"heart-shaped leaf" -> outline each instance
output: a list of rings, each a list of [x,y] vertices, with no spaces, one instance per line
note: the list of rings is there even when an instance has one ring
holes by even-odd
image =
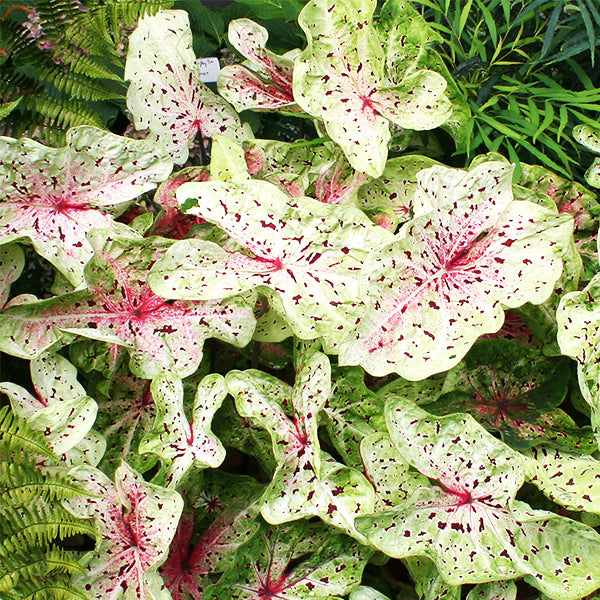
[[[271,433],[274,454],[278,464],[272,480],[262,498],[261,513],[269,523],[277,524],[298,519],[308,515],[316,515],[325,521],[343,529],[353,535],[357,535],[353,525],[356,515],[368,512],[373,505],[373,490],[362,474],[335,461],[321,450],[318,438],[318,414],[326,401],[330,388],[330,366],[326,355],[316,352],[307,356],[297,372],[296,382],[291,394],[292,416],[288,418],[281,405],[264,391],[277,386],[276,379],[258,371],[232,371],[226,377],[227,390],[234,396],[239,414],[244,417],[254,419]]]
[[[292,51],[281,57],[266,49],[268,30],[251,20],[243,18],[231,21],[229,25],[228,38],[231,45],[247,59],[245,65],[227,65],[219,73],[218,86],[219,93],[239,111],[247,109],[262,110],[275,110],[283,108],[287,111],[295,111],[292,88],[293,58],[299,51]]]
[[[31,377],[36,396],[32,395],[20,386],[10,382],[0,383],[0,390],[9,396],[13,412],[18,416],[26,420],[30,428],[43,433],[50,447],[59,455],[66,453],[77,446],[86,436],[94,424],[98,407],[95,401],[87,395],[85,390],[77,380],[77,370],[68,360],[56,354],[44,354],[30,363]]]
[[[25,265],[25,257],[22,249],[19,244],[5,244],[0,246],[0,308],[5,304],[9,297],[11,284],[15,282],[19,277]]]
[[[139,453],[152,452],[158,454],[165,462],[168,468],[166,476],[166,487],[176,487],[193,466],[217,468],[225,459],[225,448],[210,430],[211,422],[214,414],[221,404],[226,395],[224,380],[220,374],[208,374],[198,386],[192,411],[192,418],[189,423],[185,413],[182,381],[167,372],[163,372],[153,380],[151,390],[157,409],[156,419],[152,429],[140,443]]]
[[[190,146],[199,132],[205,139],[219,133],[234,138],[252,137],[251,132],[243,127],[235,110],[224,100],[209,89],[200,79],[200,69],[192,48],[192,34],[187,13],[180,10],[163,10],[152,16],[147,15],[139,20],[137,29],[130,35],[125,71],[125,79],[131,81],[127,95],[127,106],[133,115],[136,129],[149,129],[152,135],[169,153],[176,164],[183,164],[187,160]]]
[[[328,351],[333,351],[345,331],[354,325],[356,316],[364,311],[359,286],[361,264],[375,240],[382,242],[393,237],[389,232],[371,223],[363,213],[352,207],[330,206],[309,198],[291,199],[274,185],[264,181],[230,183],[212,182],[184,184],[176,193],[181,203],[191,198],[186,211],[200,216],[224,229],[247,252],[234,252],[202,240],[182,240],[169,250],[165,259],[156,263],[149,276],[149,282],[155,292],[166,298],[209,299],[224,298],[255,288],[267,295],[272,306],[286,318],[295,335],[303,339],[323,337]]]
[[[450,584],[479,583],[525,576],[526,581],[557,600],[575,600],[600,586],[600,568],[595,557],[600,548],[600,535],[585,525],[545,511],[532,511],[527,504],[515,500],[515,495],[524,482],[524,470],[519,455],[487,432],[469,415],[452,415],[437,419],[401,397],[386,403],[386,419],[391,438],[401,456],[436,484],[417,490],[399,506],[386,512],[357,518],[356,526],[376,548],[393,557],[425,556],[433,560],[444,579]]]
[[[294,567],[288,567],[295,549],[301,542],[307,526],[306,521],[276,527],[264,526],[245,544],[239,550],[235,561],[216,585],[209,587],[203,600],[306,600],[316,598],[335,600],[345,595],[358,585],[365,565],[372,551],[343,535],[334,536]]]
[[[473,416],[485,427],[493,432],[499,432],[506,443],[517,450],[540,444],[546,444],[568,451],[581,451],[590,453],[598,449],[591,429],[580,429],[566,412],[558,408],[565,398],[571,374],[568,358],[547,358],[538,351],[525,348],[509,340],[491,339],[477,342],[465,359],[448,373],[443,385],[442,394],[435,402],[421,405],[424,409],[438,415],[467,412]]]
[[[577,141],[589,150],[596,153],[600,153],[600,128],[592,126],[588,124],[582,124],[575,127],[572,132],[575,139]],[[592,164],[585,173],[586,182],[594,188],[600,188],[600,158],[595,158]]]
[[[161,147],[150,141],[128,139],[91,126],[81,126],[68,130],[66,137],[66,146],[62,148],[50,148],[29,139],[0,138],[0,244],[23,238],[29,239],[38,253],[50,262],[76,287],[83,283],[83,268],[94,252],[85,237],[91,229],[101,228],[132,235],[132,230],[114,221],[108,212],[123,211],[127,202],[153,188],[171,173],[172,163]]]
[[[313,116],[323,119],[327,133],[343,150],[350,164],[356,169],[375,177],[381,175],[385,165],[390,137],[390,122],[402,128],[422,130],[432,129],[444,123],[450,115],[451,106],[444,94],[446,83],[442,76],[432,71],[418,70],[410,74],[398,85],[387,87],[384,77],[384,57],[381,42],[371,20],[376,4],[375,0],[310,0],[297,20],[307,36],[307,47],[297,58],[294,66],[293,83],[294,98],[300,107]]]
[[[206,337],[213,336],[235,345],[244,346],[250,341],[254,327],[252,311],[242,300],[233,298],[222,302],[179,301],[171,303],[153,293],[146,282],[148,270],[173,242],[160,238],[135,239],[113,238],[106,232],[98,231],[89,237],[97,252],[86,270],[87,289],[41,301],[12,306],[3,311],[5,326],[0,334],[0,346],[3,351],[27,358],[35,357],[46,349],[70,342],[69,335],[76,334],[126,346],[130,354],[130,367],[133,373],[141,377],[152,378],[162,371],[170,369],[176,376],[185,377],[196,371],[202,357],[203,342]]]
[[[518,307],[526,302],[541,303],[548,298],[562,271],[562,254],[571,242],[572,217],[559,215],[530,202],[513,200],[511,188],[512,168],[501,162],[483,162],[467,172],[436,165],[419,173],[419,187],[414,206],[416,217],[404,226],[395,240],[374,250],[363,267],[368,310],[354,331],[349,333],[340,345],[340,365],[362,365],[372,375],[381,376],[395,371],[407,379],[422,379],[455,366],[480,335],[498,330],[503,322],[503,307]]]
[[[177,492],[147,483],[142,477],[123,462],[116,472],[114,484],[104,473],[92,467],[77,467],[70,472],[94,497],[64,500],[65,505],[76,516],[83,518],[93,518],[99,533],[95,549],[82,559],[87,573],[74,581],[94,600],[115,600],[119,598],[135,600],[166,600],[169,596],[157,569],[165,560],[183,508],[183,500]]]

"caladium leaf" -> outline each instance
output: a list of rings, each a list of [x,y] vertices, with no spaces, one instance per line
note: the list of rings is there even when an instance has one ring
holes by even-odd
[[[297,600],[319,598],[338,600],[359,584],[364,566],[373,551],[342,535],[335,535],[294,568],[288,567],[296,547],[301,541],[307,526],[306,521],[277,527],[264,526],[245,544],[239,549],[235,562],[225,573],[217,584],[208,588],[204,596],[204,600]]]
[[[596,153],[600,153],[600,128],[594,127],[587,124],[583,124],[575,127],[572,132],[575,139],[577,141],[589,150]],[[600,188],[600,158],[596,158],[585,174],[586,182],[593,187]]]
[[[308,515],[315,515],[327,522],[343,529],[352,535],[356,535],[353,524],[356,515],[368,512],[373,505],[373,491],[368,482],[360,472],[343,466],[321,451],[318,436],[318,415],[328,397],[330,385],[330,366],[326,355],[316,352],[308,356],[298,370],[295,384],[291,394],[293,414],[290,419],[279,404],[263,391],[277,386],[276,379],[258,371],[231,371],[226,377],[227,390],[234,396],[239,414],[243,417],[255,420],[271,433],[274,454],[278,464],[272,480],[262,497],[261,514],[269,523],[277,524],[298,519]]]
[[[497,581],[484,584],[479,584],[472,589],[467,595],[466,600],[516,600],[517,596],[517,585],[512,581]]]
[[[401,456],[436,484],[417,490],[399,506],[386,512],[357,518],[356,526],[376,548],[393,557],[425,556],[433,560],[445,580],[451,584],[478,583],[524,576],[527,582],[557,600],[575,600],[600,586],[600,569],[594,556],[600,549],[600,536],[591,528],[549,512],[531,510],[527,504],[515,500],[515,495],[524,482],[525,474],[519,455],[487,432],[469,415],[452,415],[437,419],[410,402],[398,397],[386,403],[386,419],[390,435]],[[572,542],[577,535],[586,540],[584,545]]]
[[[357,201],[357,196],[360,189],[367,181],[371,179],[367,174],[358,172],[351,168],[343,155],[334,156],[332,160],[322,165],[315,183],[315,197],[322,202],[329,204],[356,205]]]
[[[309,198],[291,199],[269,182],[257,181],[230,183],[212,181],[204,183],[191,183],[181,186],[177,193],[180,203],[194,197],[190,203],[195,205],[185,211],[201,216],[222,228],[249,253],[232,252],[203,240],[185,240],[173,245],[165,259],[155,264],[149,276],[149,282],[155,292],[165,298],[210,299],[224,298],[256,288],[269,298],[270,304],[286,318],[295,335],[303,339],[323,337],[328,351],[333,351],[344,333],[364,309],[359,288],[360,267],[375,239],[381,241],[393,238],[389,232],[371,223],[363,213],[352,207],[330,206]]]
[[[569,360],[564,357],[547,358],[535,350],[528,349],[508,340],[479,340],[461,363],[452,369],[445,379],[441,395],[435,402],[422,405],[424,409],[440,416],[457,412],[468,412],[490,431],[499,433],[507,444],[518,450],[540,444],[547,444],[566,451],[594,452],[597,448],[591,428],[580,429],[564,411],[558,408],[565,398],[571,374]]]
[[[153,203],[157,204],[163,211],[157,216],[157,221],[152,230],[153,235],[179,239],[186,237],[193,225],[204,221],[200,218],[182,213],[175,195],[177,188],[184,183],[195,181],[207,181],[210,177],[210,173],[207,167],[189,167],[177,171],[159,186],[153,198]]]
[[[65,500],[65,505],[76,516],[83,518],[93,518],[99,533],[95,549],[82,559],[87,572],[83,575],[74,580],[93,600],[167,600],[170,596],[156,569],[165,561],[169,546],[174,536],[183,507],[183,500],[177,492],[148,483],[124,462],[116,471],[114,483],[101,471],[92,467],[76,467],[70,472],[94,497]]]
[[[102,228],[131,235],[133,231],[124,225],[116,223],[109,213],[123,211],[129,201],[154,187],[168,176],[173,164],[161,147],[150,141],[128,139],[92,126],[81,126],[68,130],[66,137],[66,146],[62,148],[50,148],[29,139],[0,138],[0,244],[23,238],[29,239],[38,253],[50,262],[76,287],[83,283],[83,268],[94,252],[84,236],[92,229]]]
[[[308,46],[296,59],[293,78],[294,97],[299,106],[311,115],[323,119],[327,133],[343,150],[351,165],[356,169],[375,177],[381,176],[387,157],[387,146],[390,139],[390,122],[402,128],[421,130],[433,129],[446,121],[450,115],[451,106],[444,94],[446,83],[442,76],[432,71],[419,70],[410,74],[398,85],[387,88],[384,78],[384,58],[380,40],[371,22],[372,15],[376,5],[375,0],[310,0],[297,20],[307,36]]]
[[[528,479],[533,483],[553,501],[572,510],[600,513],[600,461],[590,456],[564,452],[548,446],[536,446],[522,453],[531,460],[525,462]]]
[[[323,406],[324,423],[334,446],[347,465],[362,468],[362,460],[359,448],[361,440],[366,436],[378,431],[385,431],[385,422],[383,414],[384,406],[383,400],[364,385],[364,372],[360,367],[334,370],[331,393]]]
[[[43,433],[48,444],[59,455],[66,453],[78,445],[90,431],[94,423],[98,408],[96,403],[77,380],[77,370],[67,359],[55,354],[46,354],[32,361],[30,365],[32,383],[35,391],[35,396],[20,386],[10,382],[0,383],[0,390],[9,396],[14,414],[26,420],[30,428]]]
[[[258,501],[264,487],[248,477],[230,475],[216,471],[220,485],[227,485],[237,493],[225,503],[222,496],[210,495],[210,486],[203,485],[203,491],[207,492],[207,503],[211,503],[212,521],[193,544],[194,524],[196,515],[194,511],[183,516],[172,544],[169,556],[159,570],[174,600],[201,600],[206,587],[214,582],[210,576],[224,571],[230,566],[239,547],[250,539],[259,527],[259,510]]]
[[[284,109],[288,111],[299,110],[294,104],[292,88],[293,60],[299,50],[291,51],[281,57],[266,49],[268,31],[260,25],[249,19],[243,18],[229,22],[228,37],[230,44],[247,59],[245,65],[227,65],[219,73],[218,86],[219,93],[239,111],[247,109],[260,110],[273,110]]]
[[[22,249],[19,244],[5,244],[0,247],[0,307],[4,306],[9,297],[11,284],[19,278],[25,264],[25,257]]]
[[[243,127],[235,110],[223,99],[211,91],[200,79],[200,69],[192,48],[192,34],[187,13],[180,10],[164,10],[152,16],[148,15],[140,19],[137,28],[130,37],[125,70],[125,79],[130,81],[127,97],[127,106],[133,115],[136,130],[149,129],[152,135],[169,153],[176,164],[183,164],[187,160],[190,146],[198,133],[207,138],[219,133],[234,138],[252,137],[251,131]]]
[[[220,374],[208,374],[198,386],[192,411],[192,418],[189,423],[185,413],[182,381],[167,372],[163,372],[153,380],[151,390],[157,409],[156,419],[152,429],[140,443],[139,452],[143,453],[152,452],[158,454],[168,467],[166,475],[166,487],[176,487],[193,466],[217,468],[225,459],[225,448],[210,430],[211,422],[214,414],[221,404],[226,395],[224,380]]]
[[[196,371],[202,357],[203,340],[210,335],[232,344],[243,346],[250,341],[255,326],[251,310],[240,298],[219,302],[184,301],[169,303],[152,292],[146,282],[148,269],[165,251],[172,242],[161,238],[134,239],[112,238],[105,231],[96,231],[89,237],[97,252],[86,270],[88,289],[37,302],[31,302],[7,308],[3,311],[4,327],[0,335],[0,347],[6,352],[31,359],[48,348],[68,343],[71,339],[63,332],[80,335],[126,346],[130,354],[130,367],[133,373],[141,377],[152,378],[161,371],[170,369],[176,376],[185,377]]]
[[[503,322],[503,307],[516,307],[528,302],[539,304],[548,298],[562,271],[562,254],[571,242],[572,219],[526,201],[514,201],[511,189],[512,168],[501,162],[483,162],[468,172],[437,166],[419,172],[419,186],[414,207],[416,217],[404,226],[395,240],[374,250],[363,267],[368,310],[357,326],[340,344],[340,365],[362,365],[371,375],[380,376],[395,372],[408,379],[422,379],[455,366],[480,335],[498,330]]]
[[[461,600],[461,586],[448,584],[441,576],[433,561],[424,557],[408,557],[402,561],[407,568],[411,577],[415,584],[415,588],[420,600]]]
[[[426,486],[430,483],[426,478],[399,457],[390,437],[387,433],[375,432],[363,438],[360,447],[360,451],[366,475],[374,488],[376,497],[375,506],[376,511],[382,511],[401,503],[421,486]]]

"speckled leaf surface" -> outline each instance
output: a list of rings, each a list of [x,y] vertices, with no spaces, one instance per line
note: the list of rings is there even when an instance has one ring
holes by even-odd
[[[421,488],[395,509],[357,519],[356,526],[376,548],[394,557],[425,556],[433,560],[446,582],[455,585],[466,583],[484,583],[499,579],[513,579],[524,575],[527,582],[557,600],[577,599],[598,587],[600,572],[595,556],[600,549],[600,537],[592,528],[548,512],[531,510],[527,504],[515,500],[515,495],[524,482],[525,472],[519,455],[487,432],[469,415],[452,415],[437,419],[410,402],[399,398],[386,404],[386,419],[390,435],[400,455],[435,484]]]
[[[324,405],[322,413],[325,425],[332,443],[347,465],[362,468],[362,460],[359,448],[361,440],[365,437],[377,431],[385,431],[384,403],[380,397],[366,387],[364,380],[364,372],[359,368],[336,369],[332,374],[332,387],[331,392]]]
[[[233,138],[251,137],[251,133],[243,128],[236,112],[225,100],[211,91],[200,79],[200,71],[192,47],[192,34],[187,13],[180,10],[164,10],[152,16],[143,17],[130,37],[124,78],[130,81],[127,97],[127,105],[134,117],[134,124],[138,130],[149,129],[151,134],[169,153],[176,164],[185,164],[189,153],[189,147],[198,133],[207,138],[219,133]]]
[[[390,137],[390,122],[402,128],[423,130],[436,128],[447,120],[452,109],[444,94],[446,83],[443,77],[431,71],[420,70],[410,74],[398,85],[388,89],[384,80],[384,55],[380,40],[371,22],[372,15],[377,2],[373,0],[312,0],[305,7],[297,20],[307,36],[307,47],[296,59],[293,78],[294,99],[308,113],[323,120],[329,136],[340,145],[353,168],[378,178],[384,169]]]
[[[169,369],[177,376],[185,377],[195,371],[201,361],[204,338],[213,336],[232,344],[242,346],[250,341],[254,327],[252,311],[243,301],[235,298],[220,302],[179,301],[170,303],[153,293],[146,282],[148,270],[172,242],[162,238],[134,239],[107,239],[107,233],[101,231],[90,237],[97,254],[85,270],[88,289],[37,302],[31,302],[5,309],[2,314],[5,325],[0,335],[0,346],[3,351],[27,358],[35,357],[46,349],[68,343],[73,333],[122,345],[128,348],[132,373],[141,377],[152,378],[161,371]]]
[[[600,129],[586,124],[576,126],[573,130],[573,137],[581,144],[589,150],[596,153],[600,153]],[[600,188],[600,158],[596,158],[585,174],[585,178],[588,184],[595,188]]]
[[[228,38],[231,45],[247,59],[245,65],[227,65],[220,72],[218,82],[218,92],[239,111],[248,109],[259,110],[271,110],[284,109],[291,112],[295,109],[292,89],[293,57],[298,51],[292,51],[282,56],[277,55],[267,49],[268,31],[256,22],[246,18],[230,21],[228,32]]]
[[[194,205],[186,211],[200,216],[224,229],[247,253],[230,251],[208,242],[192,240],[179,242],[170,249],[165,259],[155,264],[148,278],[154,292],[166,298],[207,299],[225,298],[255,288],[268,296],[271,306],[284,315],[295,335],[303,339],[324,338],[327,350],[333,351],[343,334],[353,325],[357,315],[364,311],[359,285],[362,262],[376,239],[378,243],[393,238],[389,232],[371,223],[363,213],[352,207],[330,206],[309,198],[291,199],[274,185],[264,181],[230,183],[212,182],[184,184],[176,193],[182,205],[189,197]]]
[[[174,536],[183,507],[183,500],[177,492],[148,483],[124,462],[116,471],[114,483],[102,472],[91,467],[77,467],[70,472],[95,497],[68,500],[64,502],[74,515],[84,518],[93,518],[100,534],[96,542],[96,548],[83,558],[86,574],[75,581],[93,600],[167,600],[170,596],[156,569],[164,562],[170,544]]]
[[[217,468],[225,458],[225,449],[219,440],[211,431],[211,422],[215,412],[221,405],[226,393],[223,377],[217,373],[208,375],[198,385],[191,413],[191,421],[187,420],[184,404],[183,382],[166,371],[152,380],[151,390],[157,409],[156,419],[152,429],[140,443],[139,452],[144,453],[152,452],[159,455],[167,468],[165,479],[165,487],[176,487],[192,467],[201,468]]]
[[[77,446],[88,434],[94,423],[98,408],[96,402],[87,395],[86,391],[77,380],[77,370],[67,359],[55,354],[45,354],[31,362],[30,369],[35,395],[30,394],[27,390],[11,382],[0,383],[0,391],[8,395],[14,414],[26,420],[30,428],[43,433],[48,444],[59,455],[66,453]]]
[[[422,557],[408,557],[402,561],[408,570],[411,577],[415,584],[415,590],[422,600],[461,600],[461,585],[449,585],[441,576],[433,561],[427,558]]]
[[[580,429],[566,412],[558,408],[566,396],[571,373],[570,361],[563,357],[547,357],[537,350],[525,348],[510,340],[498,339],[490,339],[477,342],[470,353],[446,375],[441,395],[435,402],[422,405],[425,410],[438,415],[467,412],[490,431],[499,433],[508,445],[518,450],[540,444],[547,444],[566,451],[580,451],[590,453],[597,448],[591,428]]]
[[[314,598],[337,600],[359,584],[363,570],[372,551],[343,535],[334,536],[317,548],[307,557],[294,567],[287,569],[296,547],[301,542],[307,526],[306,521],[278,527],[263,526],[254,537],[239,549],[235,562],[216,585],[208,588],[203,600],[263,600],[270,598],[281,600],[306,600]]]
[[[173,164],[162,148],[151,141],[128,139],[91,126],[82,126],[69,129],[66,138],[66,146],[62,148],[51,148],[29,139],[0,137],[0,244],[23,238],[30,240],[37,252],[51,263],[75,286],[83,284],[83,267],[92,257],[92,249],[84,237],[91,229],[100,228],[133,234],[129,228],[114,221],[110,213],[124,210],[126,203],[153,188],[170,174]]]
[[[214,470],[204,481],[201,494],[196,503],[204,502],[199,510],[186,513],[182,516],[167,559],[161,567],[160,572],[174,600],[201,600],[207,586],[213,582],[214,574],[223,572],[232,564],[237,550],[241,545],[249,540],[259,527],[259,510],[258,501],[264,487],[249,477],[232,475]],[[210,524],[202,530],[199,536],[192,542],[200,517],[198,513],[203,510],[212,517]]]
[[[484,584],[479,584],[469,591],[466,600],[516,600],[517,596],[517,585],[512,581],[497,581]]]
[[[25,257],[22,249],[19,244],[5,244],[0,246],[0,307],[4,306],[9,297],[11,284],[15,282],[20,276],[25,264]]]
[[[600,513],[600,461],[591,456],[565,452],[546,446],[536,446],[523,453],[529,460],[525,462],[528,480],[532,482],[552,500],[558,504],[572,510]]]
[[[330,365],[326,356],[318,352],[309,355],[298,369],[295,384],[291,394],[291,406],[292,414],[289,418],[282,408],[282,403],[277,402],[264,393],[264,381],[270,377],[253,371],[232,371],[226,377],[227,389],[234,397],[239,415],[255,420],[271,434],[274,454],[278,464],[272,480],[262,498],[261,513],[269,523],[278,524],[313,515],[354,535],[358,535],[353,526],[354,518],[359,514],[369,512],[373,505],[373,490],[362,474],[337,462],[321,450],[318,438],[318,414],[322,409],[330,390]]]
[[[483,162],[467,172],[440,166],[431,167],[419,173],[419,185],[414,206],[416,217],[404,226],[394,241],[374,249],[363,267],[368,310],[355,329],[340,344],[340,365],[360,365],[373,375],[380,376],[395,372],[407,379],[418,380],[448,369],[457,364],[480,335],[497,331],[503,323],[505,307],[516,307],[528,302],[540,304],[549,297],[562,271],[562,254],[571,242],[572,219],[526,201],[514,201],[511,189],[512,168],[501,162]]]
[[[375,432],[363,438],[360,444],[360,453],[366,474],[375,491],[375,510],[379,512],[400,504],[420,487],[429,485],[429,480],[414,469],[400,457],[389,435],[385,432]]]

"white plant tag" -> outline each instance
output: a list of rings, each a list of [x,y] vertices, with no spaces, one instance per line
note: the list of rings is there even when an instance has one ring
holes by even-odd
[[[197,59],[198,65],[200,66],[201,76],[201,81],[205,83],[214,83],[217,81],[220,70],[220,66],[219,59],[215,57],[210,57],[204,58]]]

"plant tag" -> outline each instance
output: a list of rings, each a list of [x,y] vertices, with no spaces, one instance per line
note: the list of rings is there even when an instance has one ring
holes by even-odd
[[[197,60],[201,72],[200,77],[202,82],[207,83],[216,83],[220,72],[220,63],[218,58],[214,57],[209,57],[207,58],[201,58]]]

